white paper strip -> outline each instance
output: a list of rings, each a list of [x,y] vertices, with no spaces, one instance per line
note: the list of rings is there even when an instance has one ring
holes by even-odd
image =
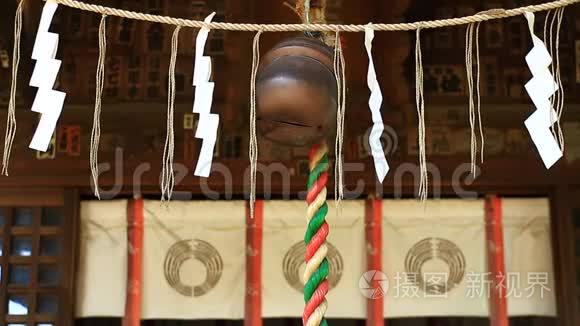
[[[563,155],[563,153],[550,129],[556,119],[556,115],[550,102],[550,98],[558,90],[558,86],[555,81],[549,69],[552,59],[544,43],[535,35],[533,30],[535,17],[533,13],[526,12],[525,16],[528,22],[530,32],[533,42],[533,47],[526,57],[526,61],[533,76],[531,80],[525,85],[526,90],[535,106],[537,110],[525,121],[525,125],[546,167],[549,168],[559,160]]]
[[[33,48],[32,59],[36,61],[35,67],[29,85],[39,88],[32,107],[32,111],[40,113],[41,117],[32,140],[29,147],[38,151],[45,152],[48,148],[50,141],[63,108],[66,93],[53,90],[61,64],[60,60],[55,59],[59,40],[59,35],[48,31],[58,4],[50,0],[44,5],[34,46]]]
[[[210,173],[214,149],[217,137],[217,132],[219,125],[219,115],[210,113],[213,99],[214,83],[209,81],[211,76],[212,68],[211,58],[203,55],[205,46],[209,32],[208,28],[204,27],[199,30],[196,40],[193,86],[195,86],[195,97],[193,107],[193,113],[199,113],[199,121],[195,137],[202,140],[202,146],[194,174],[197,176],[208,177]],[[215,12],[205,18],[205,23],[210,23],[215,15]]]
[[[368,56],[369,62],[367,78],[368,87],[371,93],[369,100],[369,107],[371,111],[373,124],[371,132],[369,136],[369,143],[374,162],[377,178],[382,183],[390,168],[386,159],[384,151],[381,142],[381,137],[384,130],[384,127],[380,110],[383,99],[382,95],[375,71],[372,55],[372,43],[374,36],[374,31],[368,26],[365,30],[365,45]]]

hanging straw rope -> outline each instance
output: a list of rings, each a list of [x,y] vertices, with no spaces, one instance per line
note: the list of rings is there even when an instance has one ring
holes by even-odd
[[[322,24],[260,24],[215,22],[207,23],[201,21],[147,14],[125,10],[86,3],[74,0],[55,0],[58,4],[82,10],[138,20],[197,28],[205,27],[215,30],[248,31],[277,32],[302,31],[311,31],[334,32],[338,31],[353,32],[364,32],[366,25]],[[460,25],[522,15],[526,12],[546,11],[578,3],[580,0],[559,0],[546,3],[521,7],[513,9],[494,9],[469,16],[447,19],[407,23],[385,24],[373,24],[372,28],[376,31],[409,31],[421,28],[426,29]]]
[[[421,45],[420,34],[422,29],[418,28],[416,32],[415,59],[415,71],[416,79],[415,83],[416,87],[416,103],[418,119],[418,138],[420,174],[420,182],[418,194],[419,198],[424,201],[427,199],[428,191],[428,177],[426,164],[427,164],[426,158],[425,131],[425,108],[423,82],[423,69]]]
[[[484,153],[485,141],[483,128],[483,124],[481,116],[481,103],[480,80],[481,73],[480,58],[479,33],[480,24],[478,21],[476,28],[475,34],[476,62],[476,81],[475,85],[476,97],[476,109],[478,117],[481,142],[481,163],[485,162],[484,161]]]
[[[20,59],[20,45],[22,26],[22,18],[23,4],[24,0],[20,0],[15,14],[14,33],[13,57],[12,68],[12,75],[10,95],[6,128],[5,142],[4,146],[3,159],[2,174],[8,177],[8,170],[11,152],[16,132],[16,120],[15,116],[16,102],[16,96],[18,77],[18,70]]]
[[[105,73],[106,51],[106,15],[103,13],[99,27],[99,57],[97,66],[96,79],[95,106],[94,110],[93,125],[91,134],[90,155],[90,164],[95,196],[100,199],[99,183],[98,154],[99,144],[101,132],[100,120],[101,112],[101,104]]]
[[[551,11],[547,12],[544,25],[544,41],[552,59],[551,72],[557,84],[557,89],[553,96],[550,99],[551,108],[554,109],[555,115],[556,116],[550,115],[551,121],[551,130],[553,134],[557,139],[561,150],[564,151],[564,138],[561,123],[561,119],[564,103],[564,90],[561,77],[559,54],[559,46],[560,32],[564,9],[563,7],[557,9],[553,12]],[[554,27],[556,28],[554,36]]]
[[[161,179],[162,201],[169,200],[171,199],[175,182],[174,169],[173,171],[174,153],[174,143],[175,139],[174,130],[174,113],[175,91],[175,71],[178,48],[179,34],[181,27],[177,26],[174,31],[171,42],[171,54],[168,75],[169,76],[168,81],[167,126],[167,134],[164,149],[162,169]]]
[[[554,78],[555,77],[558,86],[557,91],[555,94],[556,122],[556,127],[557,137],[561,150],[564,151],[564,140],[563,131],[561,123],[561,119],[563,111],[564,99],[564,90],[562,82],[560,67],[559,49],[560,35],[561,24],[562,22],[564,10],[566,8],[560,8],[556,10],[555,16],[556,24],[555,41],[554,45],[555,55],[555,65],[551,65],[555,70]],[[552,57],[553,55],[551,48],[550,50]]]
[[[475,177],[476,169],[477,149],[476,126],[478,123],[479,129],[479,133],[481,140],[481,161],[483,164],[484,136],[481,118],[480,76],[479,49],[479,31],[480,23],[472,23],[467,26],[465,42],[466,44],[465,49],[466,69],[469,103],[469,118],[471,134],[471,174]],[[474,81],[474,57],[473,52],[474,46],[476,53],[475,58],[476,74]]]
[[[467,81],[469,102],[469,111],[470,133],[470,138],[471,170],[472,175],[476,174],[475,173],[475,169],[476,165],[475,160],[476,153],[477,141],[475,137],[475,107],[473,95],[473,89],[474,85],[473,78],[473,47],[474,23],[467,25],[465,42],[466,44],[465,49],[465,53]]]
[[[337,86],[337,120],[335,146],[335,201],[338,208],[344,196],[344,183],[343,160],[344,123],[345,119],[346,103],[346,86],[345,63],[339,32],[336,32],[335,39],[334,64],[334,68]],[[339,208],[336,213],[340,212]]]
[[[258,147],[256,131],[256,81],[260,59],[260,37],[263,31],[258,31],[255,36],[253,42],[253,55],[251,75],[250,86],[250,117],[249,126],[250,124],[249,147],[250,173],[250,217],[254,218],[254,206],[256,198],[256,181],[257,169]]]

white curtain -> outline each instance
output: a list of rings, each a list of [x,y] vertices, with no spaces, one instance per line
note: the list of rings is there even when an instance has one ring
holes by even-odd
[[[556,308],[555,289],[552,254],[549,203],[548,199],[503,199],[502,202],[505,257],[507,285],[505,289],[508,296],[508,312],[510,316],[523,316],[527,315],[548,316],[556,316]]]
[[[245,203],[241,201],[199,201],[187,202],[173,201],[165,204],[155,200],[144,202],[144,217],[143,280],[142,319],[243,319],[245,284]]]
[[[245,201],[175,201],[165,204],[153,199],[144,203],[144,232],[142,297],[142,319],[242,319],[244,310],[246,240],[245,235]],[[385,298],[385,317],[444,316],[488,316],[487,270],[485,241],[484,202],[479,200],[430,200],[425,203],[414,200],[383,200],[383,270],[390,283]],[[556,310],[548,199],[502,199],[506,272],[505,287],[508,292],[508,311],[511,316],[529,315],[556,316]],[[89,201],[81,203],[81,227],[76,317],[124,316],[127,268],[126,200],[116,201]],[[306,203],[302,201],[266,201],[264,209],[262,276],[263,291],[262,306],[263,317],[300,317],[303,309],[302,278],[305,248],[303,241],[306,224]],[[366,300],[360,289],[360,278],[367,271],[364,216],[364,201],[343,201],[340,214],[336,211],[334,203],[330,200],[328,216],[331,271],[328,318],[366,318]]]
[[[484,209],[483,200],[430,200],[425,203],[414,200],[383,200],[383,270],[389,279],[389,287],[385,301],[384,317],[443,316],[488,316],[487,296],[476,292],[476,285],[476,275],[483,275],[486,271],[485,246]]]
[[[80,234],[80,250],[77,276],[76,317],[124,317],[127,277],[127,224],[126,219],[127,201],[123,200],[115,201],[87,201],[81,202],[80,217],[81,221]]]
[[[303,239],[306,228],[306,203],[302,201],[267,201],[264,208],[263,265],[263,317],[301,317],[304,304],[302,288],[302,274],[304,270],[304,258],[305,248]],[[329,305],[327,316],[333,318],[366,318],[366,299],[360,294],[358,286],[360,276],[365,272],[366,258],[364,231],[364,201],[343,201],[341,214],[337,215],[333,201],[328,201],[329,211],[327,218],[330,228],[328,240],[330,244],[329,257],[331,268],[329,280],[331,289],[327,297]]]

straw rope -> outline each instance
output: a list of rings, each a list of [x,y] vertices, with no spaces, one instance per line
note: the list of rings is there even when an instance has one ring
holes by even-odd
[[[106,29],[106,21],[107,15],[103,14],[99,26],[99,56],[96,75],[95,104],[93,119],[93,124],[91,133],[90,154],[90,166],[95,196],[100,199],[99,182],[98,153],[101,131],[101,124],[100,119],[101,115],[102,97],[105,81],[106,52],[107,50]]]
[[[15,15],[14,32],[14,42],[12,64],[11,86],[6,127],[6,131],[2,167],[2,175],[8,176],[8,170],[12,148],[16,132],[16,119],[15,115],[16,105],[16,97],[18,78],[18,69],[20,61],[20,46],[22,27],[22,20],[23,4],[24,0],[21,0],[18,5]]]
[[[205,27],[215,30],[246,31],[278,32],[299,31],[310,31],[333,32],[341,31],[348,32],[363,32],[368,25],[321,24],[266,24],[232,23],[216,22],[206,23],[202,21],[184,19],[165,16],[147,14],[98,5],[90,4],[74,0],[53,0],[62,5],[86,11],[132,19],[180,26],[198,28]],[[580,2],[580,0],[558,0],[540,4],[527,6],[511,9],[494,9],[478,13],[474,15],[448,19],[390,24],[372,24],[372,29],[376,31],[406,31],[454,26],[480,22],[496,19],[512,17],[524,14],[526,12],[533,12],[546,11],[563,7]]]

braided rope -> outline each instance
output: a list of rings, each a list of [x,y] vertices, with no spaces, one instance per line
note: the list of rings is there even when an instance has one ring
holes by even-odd
[[[81,2],[74,0],[48,0],[70,7],[86,11],[138,20],[188,27],[198,28],[205,27],[216,30],[279,32],[297,31],[346,32],[363,32],[368,27],[376,31],[407,31],[423,29],[462,25],[521,15],[528,12],[546,11],[563,7],[580,2],[580,0],[558,0],[536,5],[527,6],[511,9],[493,9],[478,13],[474,15],[455,18],[407,23],[354,25],[332,24],[266,24],[232,23],[216,22],[206,23],[202,21],[184,19],[165,16],[147,14]]]
[[[326,202],[329,163],[328,156],[328,149],[326,143],[313,145],[309,153],[309,174],[307,186],[308,191],[306,200],[308,204],[307,213],[307,219],[308,223],[304,239],[306,246],[306,266],[303,277],[305,283],[304,292],[305,307],[303,314],[303,324],[309,326],[328,325],[324,317],[327,307],[327,303],[325,297],[329,290],[329,284],[327,280],[329,272],[329,264],[327,258],[328,248],[325,242],[329,232],[329,227],[325,220],[328,210],[328,206]]]

